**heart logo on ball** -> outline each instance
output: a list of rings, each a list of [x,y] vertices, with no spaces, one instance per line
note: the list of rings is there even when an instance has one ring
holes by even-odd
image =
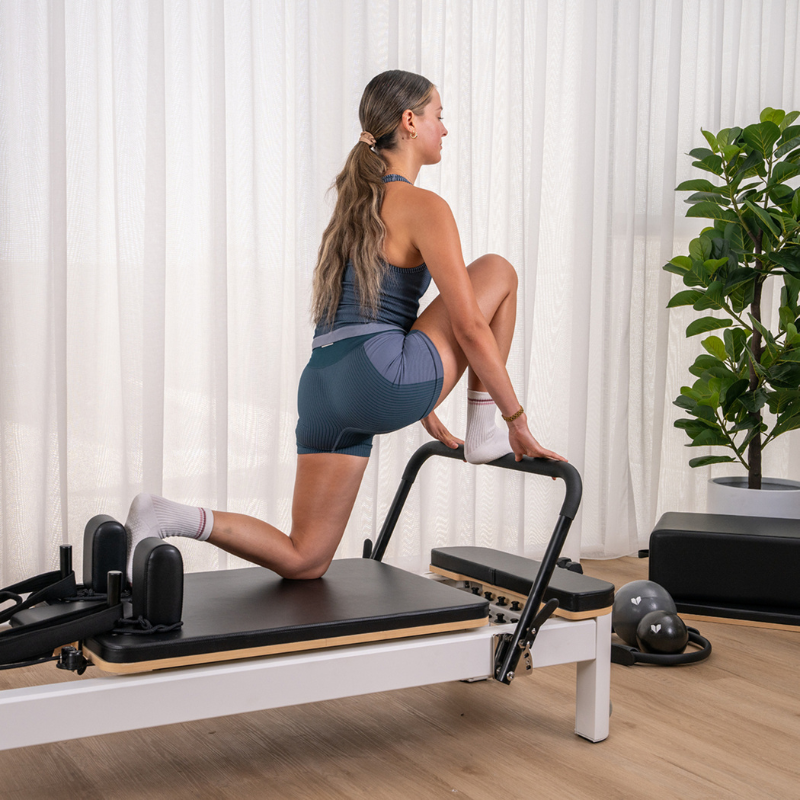
[[[633,603],[635,605],[639,605],[641,601],[641,596],[635,598],[631,598],[631,603]]]
[[[661,624],[656,624],[658,625],[651,625],[651,631],[654,633],[658,633],[661,629]]]

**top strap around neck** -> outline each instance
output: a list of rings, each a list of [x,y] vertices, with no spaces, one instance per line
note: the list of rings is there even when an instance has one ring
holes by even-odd
[[[408,183],[413,186],[410,181],[404,177],[397,174],[386,174],[383,178],[384,183],[398,181],[402,181]]]

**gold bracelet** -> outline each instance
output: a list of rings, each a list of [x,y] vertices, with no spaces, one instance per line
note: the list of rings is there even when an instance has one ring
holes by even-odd
[[[524,408],[520,404],[520,407],[518,411],[512,415],[507,417],[501,414],[503,420],[507,422],[512,422],[524,413]]]

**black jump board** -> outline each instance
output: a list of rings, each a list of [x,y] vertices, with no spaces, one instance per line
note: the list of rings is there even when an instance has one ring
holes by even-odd
[[[539,562],[520,556],[489,548],[465,546],[461,547],[438,548],[431,550],[431,565],[454,573],[522,595],[528,595],[541,565]],[[557,598],[560,609],[573,613],[592,611],[611,607],[614,599],[614,587],[612,583],[557,567],[554,572],[543,599]]]
[[[186,574],[184,580],[183,627],[176,632],[147,635],[105,634],[86,641],[87,648],[107,662],[119,664],[168,659],[204,654],[481,619],[488,617],[488,601],[421,576],[369,559],[342,559],[333,561],[323,577],[313,580],[287,580],[264,568],[251,568]]]
[[[680,612],[796,625],[800,614],[800,521],[791,519],[669,512],[662,515],[650,537],[649,579],[669,590]]]

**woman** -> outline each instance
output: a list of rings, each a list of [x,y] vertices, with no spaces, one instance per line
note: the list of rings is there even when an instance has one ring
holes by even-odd
[[[358,111],[363,131],[336,182],[338,202],[322,240],[314,277],[313,311],[317,325],[310,360],[301,377],[298,395],[298,456],[290,535],[265,522],[244,515],[191,507],[143,493],[134,498],[126,525],[129,535],[128,575],[136,542],[148,536],[185,536],[208,541],[224,550],[293,579],[313,579],[325,574],[345,530],[368,460],[374,434],[398,429],[420,419],[430,435],[455,449],[461,441],[447,430],[432,410],[445,399],[469,365],[465,457],[472,463],[486,463],[512,451],[518,461],[523,455],[567,460],[540,446],[531,433],[505,367],[515,326],[517,277],[513,267],[499,255],[484,255],[465,268],[457,228],[449,205],[436,194],[413,186],[421,166],[440,162],[443,136],[447,136],[438,89],[422,76],[394,69],[376,76],[365,89]],[[440,294],[417,318],[418,302],[433,277]],[[507,422],[501,429],[494,420],[497,407]]]

